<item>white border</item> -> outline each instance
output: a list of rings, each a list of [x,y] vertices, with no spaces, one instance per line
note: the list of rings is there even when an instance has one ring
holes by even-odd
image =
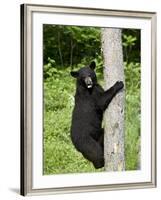
[[[116,17],[80,15],[68,14],[39,13],[35,12],[32,19],[33,25],[33,88],[33,161],[33,189],[52,188],[62,187],[79,186],[96,185],[109,184],[128,183],[151,182],[151,20],[145,19]],[[124,28],[136,28],[141,29],[141,170],[136,171],[114,172],[87,173],[59,175],[43,175],[43,131],[42,127],[43,123],[43,73],[43,66],[42,29],[42,24],[55,24],[89,26]]]

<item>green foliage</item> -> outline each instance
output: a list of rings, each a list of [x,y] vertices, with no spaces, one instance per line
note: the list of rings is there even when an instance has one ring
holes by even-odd
[[[128,47],[134,46],[135,45],[135,41],[138,39],[135,37],[134,37],[131,35],[128,36],[124,34],[123,37],[125,41],[123,42],[123,46]]]
[[[100,55],[101,49],[101,30],[100,28],[88,27],[71,26],[51,25],[44,25],[43,30],[44,49],[43,50],[44,60],[44,64],[48,64],[48,58],[55,60],[56,65],[59,66],[63,67],[67,67],[71,66],[73,69],[73,65],[77,65],[79,63],[83,63],[82,59],[83,61],[86,57],[86,63],[87,63],[95,58],[99,55]]]
[[[43,47],[44,63],[45,65],[49,63],[49,59],[54,60],[55,64],[55,67],[59,66],[60,67],[69,67],[73,68],[75,66],[80,63],[85,64],[89,62],[94,59],[98,59],[101,55],[101,28],[89,27],[69,26],[55,25],[51,25],[43,24]],[[123,29],[122,34],[124,61],[129,62],[127,63],[134,62],[140,62],[140,30],[134,29]]]
[[[123,29],[122,32],[122,39],[123,49],[123,53],[124,61],[126,61],[128,63],[132,62],[139,63],[140,63],[140,50],[141,52],[140,45],[140,30],[134,29]]]
[[[138,63],[134,63],[126,64],[125,62],[125,70],[126,94],[125,115],[125,149],[126,165],[126,169],[129,170],[133,170],[138,168],[139,157],[138,157],[140,149],[140,83],[140,64]]]

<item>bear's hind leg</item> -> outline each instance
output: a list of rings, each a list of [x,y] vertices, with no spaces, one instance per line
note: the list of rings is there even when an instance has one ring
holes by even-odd
[[[104,151],[104,128],[101,128],[100,134],[98,135],[100,135],[98,139],[98,143],[100,144]]]
[[[103,149],[99,143],[100,142],[95,141],[92,137],[86,137],[86,139],[80,151],[81,151],[81,152],[85,158],[92,162],[96,169],[100,168],[104,166],[104,156]]]

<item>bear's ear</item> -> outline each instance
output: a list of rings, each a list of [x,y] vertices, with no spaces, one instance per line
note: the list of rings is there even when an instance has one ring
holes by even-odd
[[[76,71],[72,71],[70,72],[71,76],[74,76],[72,77],[77,78],[79,74],[80,73]]]
[[[92,61],[89,66],[92,70],[94,70],[96,66],[96,65],[95,61]]]

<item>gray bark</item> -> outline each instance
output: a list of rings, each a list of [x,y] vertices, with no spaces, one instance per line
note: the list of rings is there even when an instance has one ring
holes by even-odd
[[[124,146],[124,91],[122,90],[116,95],[105,112],[104,117],[104,126],[105,130],[104,141],[104,147],[105,167],[105,171],[120,171],[125,170]],[[122,46],[121,33],[121,29],[107,28],[102,28],[102,47],[104,59],[104,69],[105,89],[109,88],[117,81],[124,81],[123,55]]]

